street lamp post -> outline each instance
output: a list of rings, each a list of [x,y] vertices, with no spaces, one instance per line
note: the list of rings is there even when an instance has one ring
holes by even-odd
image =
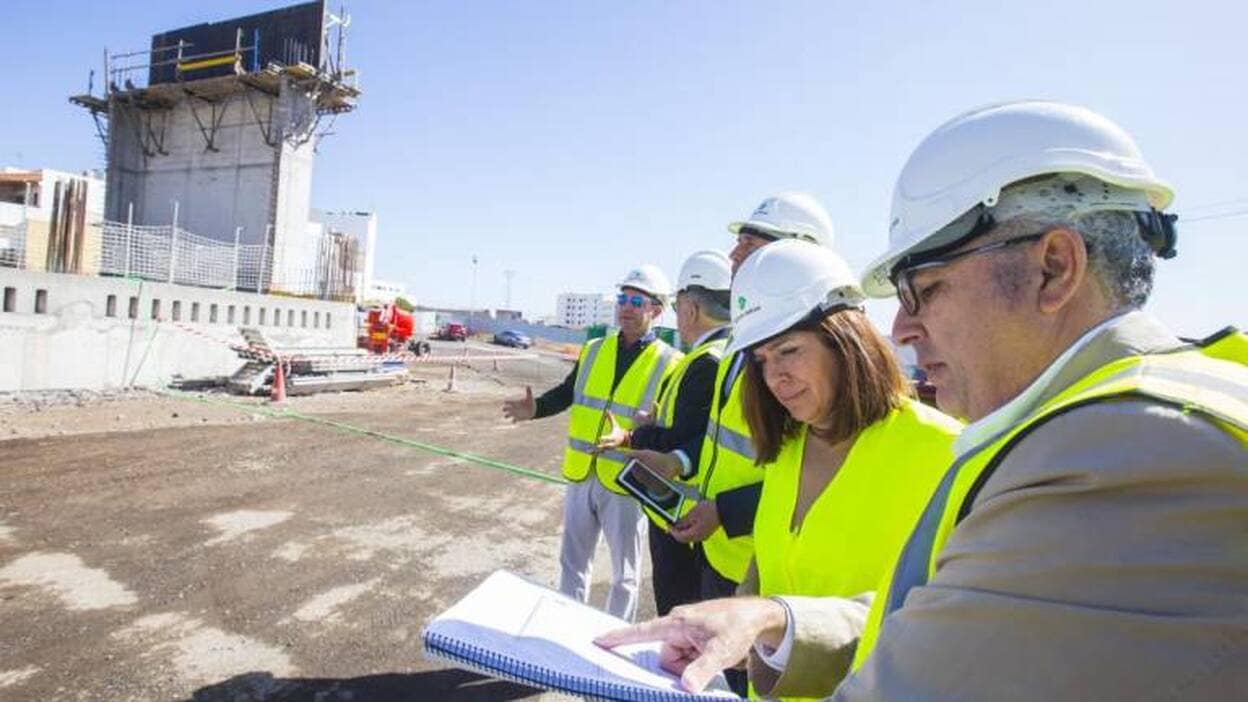
[[[469,333],[471,333],[475,324],[475,297],[477,277],[477,271],[478,257],[474,254],[472,257],[472,277],[470,297],[470,306]]]

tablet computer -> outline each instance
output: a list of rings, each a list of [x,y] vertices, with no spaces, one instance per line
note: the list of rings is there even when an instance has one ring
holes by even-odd
[[[652,510],[669,524],[676,522],[681,517],[681,508],[686,498],[674,483],[656,473],[634,457],[627,462],[616,478],[616,483],[634,497]]]

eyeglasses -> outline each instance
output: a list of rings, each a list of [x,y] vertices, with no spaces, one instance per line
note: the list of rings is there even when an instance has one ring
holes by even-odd
[[[647,297],[640,295],[630,295],[621,293],[617,295],[617,305],[621,306],[625,306],[630,303],[635,308],[641,308],[650,301]]]
[[[918,272],[948,265],[959,259],[1003,249],[1017,244],[1036,241],[1043,237],[1048,230],[1037,233],[991,243],[951,254],[935,257],[907,267],[894,270],[890,277],[896,289],[899,301],[908,314],[912,316],[917,314],[922,303],[914,287],[913,277]]]

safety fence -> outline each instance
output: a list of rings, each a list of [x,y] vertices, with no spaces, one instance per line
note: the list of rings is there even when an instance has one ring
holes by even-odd
[[[102,246],[100,270],[102,274],[142,278],[147,280],[216,288],[229,288],[253,291],[266,290],[272,286],[272,252],[268,244],[241,244],[210,239],[171,225],[131,225],[120,222],[103,221],[101,225]]]

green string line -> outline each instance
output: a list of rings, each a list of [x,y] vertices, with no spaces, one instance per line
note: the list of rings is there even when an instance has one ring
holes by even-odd
[[[470,453],[458,451],[416,440],[369,429],[333,420],[308,415],[289,409],[276,409],[219,399],[199,397],[189,393],[167,390],[161,390],[160,392],[174,398],[215,405],[226,406],[249,413],[258,413],[275,418],[289,418],[331,427],[341,431],[373,437],[392,443],[417,449],[443,456],[451,457],[547,482],[561,485],[569,483],[564,478],[547,474],[536,470],[510,464]]]

